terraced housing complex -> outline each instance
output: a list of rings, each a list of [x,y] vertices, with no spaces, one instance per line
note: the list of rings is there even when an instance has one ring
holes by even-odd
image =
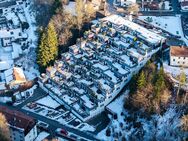
[[[155,53],[160,49],[162,44],[165,42],[165,38],[118,15],[113,15],[93,22],[93,25],[91,26],[91,30],[84,33],[83,39],[76,44],[69,47],[69,52],[62,54],[62,58],[56,61],[53,67],[47,67],[46,74],[42,74],[39,80],[40,87],[44,89],[51,96],[58,102],[63,105],[80,119],[86,121],[104,110],[105,106],[113,100],[114,98],[130,80],[133,74],[136,74],[145,64],[151,57]]]

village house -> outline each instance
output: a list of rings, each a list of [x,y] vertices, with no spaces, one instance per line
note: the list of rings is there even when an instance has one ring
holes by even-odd
[[[25,5],[27,1],[25,0],[0,0],[0,14],[1,12],[0,21],[0,90],[5,90],[8,85],[14,80],[13,70],[14,64],[15,59],[18,59],[25,49],[27,49],[29,44],[27,31],[26,30],[26,26],[28,29],[28,24],[25,16],[23,12],[24,5]]]
[[[170,65],[173,66],[184,67],[188,67],[188,47],[175,46],[171,46],[170,49]]]

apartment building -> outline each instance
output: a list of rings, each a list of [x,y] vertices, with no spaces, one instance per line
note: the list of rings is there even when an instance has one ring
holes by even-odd
[[[91,30],[85,32],[81,41],[79,41],[74,45],[69,47],[69,52],[63,53],[61,59],[56,61],[53,67],[47,68],[46,74],[42,74],[39,78],[39,85],[56,100],[63,105],[73,113],[81,120],[86,121],[104,110],[105,106],[113,99],[130,80],[133,74],[136,74],[150,58],[153,54],[157,52],[161,45],[165,40],[165,38],[146,29],[120,16],[113,15],[97,21],[91,26]]]

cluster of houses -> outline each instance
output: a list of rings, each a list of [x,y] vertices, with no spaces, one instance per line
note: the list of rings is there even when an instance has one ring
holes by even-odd
[[[27,3],[26,0],[0,0],[0,91],[5,90],[7,85],[11,82],[15,80],[14,75],[14,60],[20,57],[20,55],[24,52],[22,51],[28,47],[29,41],[27,40],[28,36],[28,35],[25,31],[29,26],[27,22],[26,18],[24,14],[24,10],[23,10]]]
[[[55,62],[54,66],[47,68],[46,74],[42,74],[39,78],[39,86],[43,89],[55,99],[62,104],[80,119],[83,121],[87,120],[105,109],[104,108],[121,90],[131,78],[133,74],[137,73],[151,57],[160,48],[162,43],[165,42],[165,38],[138,25],[117,15],[112,15],[100,20],[94,21],[90,31],[86,31],[83,38],[74,45],[69,47],[69,52],[62,54],[62,58]]]

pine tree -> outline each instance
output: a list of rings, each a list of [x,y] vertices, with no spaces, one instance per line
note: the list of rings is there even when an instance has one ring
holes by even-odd
[[[48,25],[47,32],[47,43],[49,50],[49,56],[50,62],[48,63],[53,63],[56,58],[57,58],[58,54],[58,41],[56,31],[53,23],[51,21]]]
[[[137,84],[135,83],[137,79],[137,75],[133,75],[133,76],[130,81],[129,84],[130,93],[134,93],[135,92],[137,88]]]
[[[49,53],[47,47],[46,33],[44,32],[42,35],[40,43],[38,50],[37,57],[37,62],[40,68],[41,69],[46,68],[48,64],[49,60],[48,55]]]
[[[156,80],[154,88],[155,88],[155,94],[156,98],[159,98],[161,93],[162,93],[162,90],[163,92],[166,86],[165,83],[164,73],[163,68],[160,68],[160,69],[157,76],[157,80]]]
[[[58,54],[58,43],[57,36],[54,26],[52,22],[50,22],[46,30],[43,32],[40,43],[37,53],[37,62],[40,68],[40,70],[42,73],[45,69],[47,67],[52,64],[53,64],[54,60],[57,58]]]
[[[145,75],[143,71],[142,70],[138,78],[137,83],[138,89],[140,90],[145,87],[143,86],[146,86],[146,80]]]

